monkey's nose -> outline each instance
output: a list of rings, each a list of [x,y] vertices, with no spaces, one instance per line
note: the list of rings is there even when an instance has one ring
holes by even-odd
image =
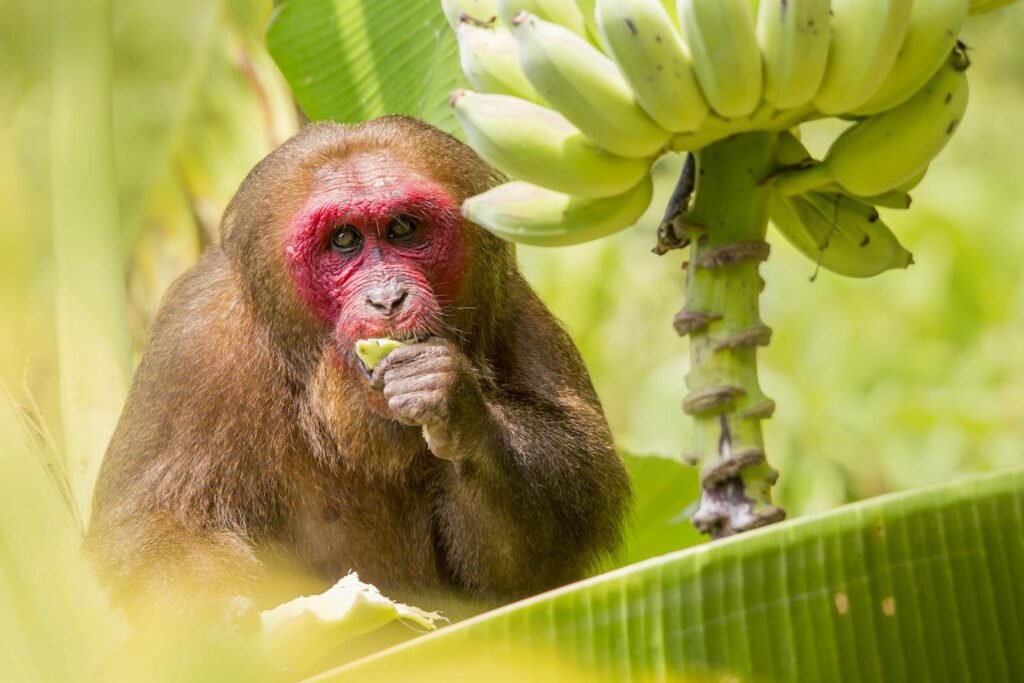
[[[382,287],[376,288],[369,291],[366,297],[366,303],[387,315],[392,315],[402,304],[405,300],[408,294],[408,290],[404,287],[396,283],[390,283]]]

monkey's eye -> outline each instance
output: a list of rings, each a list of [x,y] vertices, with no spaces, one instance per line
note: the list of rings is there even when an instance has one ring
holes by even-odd
[[[363,239],[360,233],[352,225],[344,225],[335,229],[332,235],[331,242],[332,247],[337,251],[344,253],[352,253],[359,249]]]
[[[408,215],[400,215],[390,221],[387,227],[387,238],[399,240],[407,239],[413,235],[418,229],[418,224],[415,218]]]

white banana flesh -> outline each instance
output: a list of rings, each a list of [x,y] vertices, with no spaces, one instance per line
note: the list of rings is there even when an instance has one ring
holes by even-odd
[[[757,36],[764,62],[764,99],[779,109],[800,107],[810,102],[818,90],[824,76],[830,44],[830,0],[763,0],[759,5],[757,19]]]
[[[762,63],[750,3],[746,0],[678,0],[677,9],[684,42],[689,52],[697,79],[709,105],[719,115],[726,118],[749,116],[761,100],[762,88]]]
[[[848,113],[867,102],[878,90],[894,64],[909,22],[911,11],[911,0],[831,0],[831,41],[825,75],[820,88],[813,100],[815,107],[824,114],[833,115]]]
[[[545,100],[600,146],[616,154],[629,157],[649,157],[663,150],[671,135],[651,120],[638,104],[630,87],[613,61],[588,42],[568,29],[530,14],[521,13],[516,17],[512,31],[518,43],[521,66],[528,79]]]
[[[536,246],[565,246],[594,240],[620,231],[636,223],[646,210],[652,198],[652,182],[649,176],[625,195],[598,199],[591,199],[569,195],[520,181],[510,182],[468,199],[462,204],[462,212],[466,219],[509,241]]]
[[[629,83],[641,108],[663,129],[676,133],[698,130],[708,116],[708,108],[694,75],[685,46],[661,0],[598,0],[596,8],[598,25],[603,43]]]
[[[539,105],[512,96],[484,94],[463,90],[452,94],[451,104],[471,146],[489,163],[510,176],[563,192],[588,197],[606,197],[621,194],[637,185],[649,173],[650,161],[619,157],[595,146],[593,142],[560,114]]]
[[[461,68],[471,86],[481,92],[512,95],[539,103],[543,101],[520,68],[516,41],[508,29],[498,26],[491,28],[479,26],[469,22],[461,22],[455,31],[459,48]]]

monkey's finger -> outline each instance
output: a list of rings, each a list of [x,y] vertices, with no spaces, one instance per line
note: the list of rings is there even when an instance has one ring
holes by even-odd
[[[385,375],[392,369],[408,363],[413,362],[422,354],[422,350],[418,348],[418,345],[411,345],[396,349],[382,359],[371,374],[371,384],[382,382]],[[380,388],[378,385],[374,388]]]
[[[455,360],[450,350],[444,349],[438,350],[430,349],[395,357],[398,352],[406,349],[401,349],[390,354],[375,369],[371,376],[371,386],[379,391],[391,378],[406,377],[427,373],[448,371],[453,367]]]
[[[443,403],[443,396],[438,392],[420,392],[411,394],[404,394],[389,400],[388,407],[400,422],[409,425],[420,425],[430,422],[438,421]]]
[[[456,367],[455,360],[449,357],[442,356],[438,357],[425,357],[406,364],[390,367],[386,373],[387,382],[401,378],[409,378],[422,375],[432,374],[453,373]]]
[[[383,389],[384,396],[389,399],[398,395],[429,391],[441,391],[452,384],[453,377],[448,373],[418,373],[403,377],[388,376]]]
[[[379,362],[370,375],[370,384],[373,389],[380,391],[384,388],[389,372],[418,357],[418,353],[411,347],[405,347],[394,350],[390,353]]]

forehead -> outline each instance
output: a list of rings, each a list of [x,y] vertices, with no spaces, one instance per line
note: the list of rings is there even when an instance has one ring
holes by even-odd
[[[341,221],[350,222],[359,226],[381,225],[399,213],[409,213],[438,222],[450,222],[459,211],[449,189],[388,150],[356,151],[340,158],[329,160],[312,169],[312,187],[304,206],[295,217],[296,223],[321,225]]]
[[[321,201],[331,199],[344,202],[361,199],[398,200],[406,196],[411,188],[425,188],[430,187],[439,192],[446,191],[442,186],[388,151],[382,150],[354,153],[342,159],[330,160],[313,171],[313,194]]]

